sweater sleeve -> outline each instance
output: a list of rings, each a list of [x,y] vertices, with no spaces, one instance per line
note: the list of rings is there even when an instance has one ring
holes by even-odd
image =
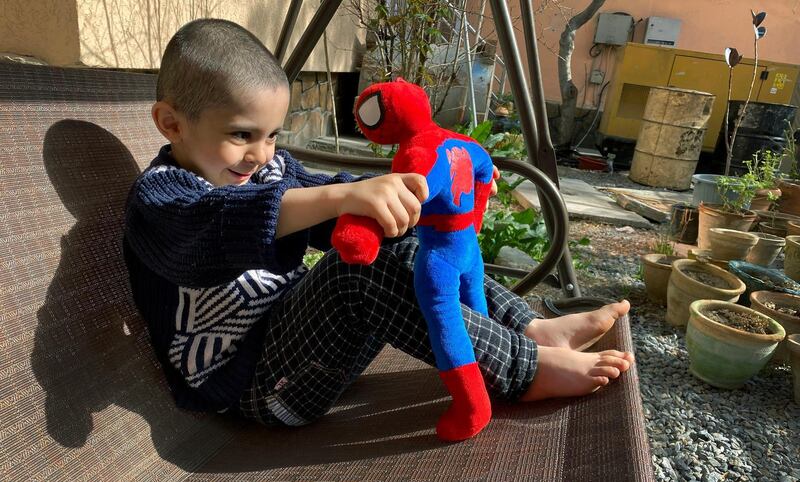
[[[268,183],[237,186],[214,187],[186,170],[174,168],[157,168],[145,172],[135,183],[128,202],[126,225],[126,238],[135,254],[154,272],[176,284],[188,287],[202,287],[213,286],[234,279],[244,271],[261,268],[277,273],[289,272],[300,264],[308,242],[308,233],[304,231],[275,240],[281,198],[287,189],[300,186],[291,174]]]
[[[303,187],[310,187],[344,183],[356,182],[374,177],[377,175],[370,172],[358,177],[356,177],[346,172],[342,172],[332,175],[321,173],[310,173],[304,169],[301,163],[294,159],[288,151],[281,150],[276,153],[281,156],[285,163],[287,169],[291,169],[295,176],[299,184]],[[314,248],[322,251],[326,251],[332,248],[330,240],[334,228],[336,223],[336,219],[332,219],[321,223],[309,229],[309,245]]]

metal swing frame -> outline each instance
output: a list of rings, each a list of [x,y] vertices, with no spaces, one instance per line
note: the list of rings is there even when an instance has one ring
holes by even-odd
[[[507,70],[507,77],[519,115],[522,132],[529,157],[529,162],[500,158],[493,159],[497,167],[523,176],[535,182],[551,246],[539,265],[531,271],[503,267],[487,264],[487,271],[523,278],[511,289],[518,294],[526,294],[556,268],[561,289],[567,298],[581,297],[581,293],[568,247],[568,213],[558,190],[558,178],[555,152],[549,132],[535,30],[534,12],[529,1],[520,0],[530,85],[526,82],[507,4],[501,0],[489,0],[497,34]],[[321,0],[323,1],[283,66],[290,83],[294,81],[343,0]],[[389,170],[391,164],[389,160],[366,157],[347,156],[282,145],[300,160],[348,168]],[[283,62],[303,0],[292,0],[282,27],[275,51],[278,60]]]

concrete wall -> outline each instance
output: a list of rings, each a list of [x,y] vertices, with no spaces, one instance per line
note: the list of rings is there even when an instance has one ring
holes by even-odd
[[[285,0],[13,0],[0,0],[0,52],[33,56],[53,65],[79,65],[133,69],[152,69],[158,67],[161,53],[169,39],[180,26],[191,20],[204,17],[225,18],[239,23],[257,35],[267,47],[274,50],[290,1]],[[356,24],[343,5],[327,29],[332,72],[350,72],[358,69],[365,33]],[[297,21],[287,54],[291,52],[319,5],[319,1],[312,0],[305,2]],[[321,39],[302,70],[308,71],[326,71]]]
[[[786,0],[756,3],[746,0],[607,0],[599,12],[626,12],[633,16],[635,21],[652,16],[676,18],[683,22],[677,48],[720,54],[729,46],[735,47],[747,57],[752,57],[753,33],[749,8],[762,8],[768,12],[764,24],[768,30],[766,37],[759,42],[759,54],[763,59],[800,65],[800,50],[796,46],[795,36],[800,29],[800,0]],[[587,6],[590,0],[532,0],[536,14],[539,50],[546,99],[560,102],[557,71],[558,42],[566,20]],[[607,57],[592,58],[589,54],[597,24],[594,18],[577,32],[571,64],[575,83],[580,91],[579,105],[583,98],[585,72],[597,68],[606,72],[606,81],[613,75],[614,53],[610,52]],[[524,40],[517,2],[509,2],[509,8],[515,23],[518,44],[522,46]],[[598,87],[591,85],[587,88],[585,106],[591,109],[597,100]],[[492,18],[487,18],[483,30],[485,36],[495,39]],[[474,11],[478,9],[479,0],[471,0]],[[487,5],[486,16],[491,17],[491,10]]]

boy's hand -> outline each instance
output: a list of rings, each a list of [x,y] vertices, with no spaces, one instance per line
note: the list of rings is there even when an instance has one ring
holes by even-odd
[[[337,215],[350,214],[365,216],[375,219],[384,231],[385,237],[396,237],[403,234],[418,222],[421,210],[421,203],[428,198],[428,186],[424,176],[412,173],[402,174],[393,173],[355,183],[347,184],[350,188],[341,201],[337,210]]]
[[[496,185],[496,180],[500,178],[500,173],[499,169],[495,166],[493,166],[493,172],[491,185],[490,192],[490,196],[494,196],[497,194],[498,190],[497,183]]]

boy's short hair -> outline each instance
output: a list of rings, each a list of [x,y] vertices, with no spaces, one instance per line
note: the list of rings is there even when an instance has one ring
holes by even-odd
[[[226,105],[232,101],[234,93],[253,88],[271,88],[288,87],[288,80],[277,60],[255,35],[235,23],[220,19],[199,19],[183,25],[169,41],[163,55],[157,81],[156,100],[166,100],[191,120],[196,120],[205,108]]]

